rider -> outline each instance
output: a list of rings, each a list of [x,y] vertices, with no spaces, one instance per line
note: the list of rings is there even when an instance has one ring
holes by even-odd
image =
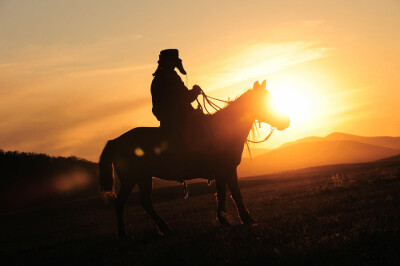
[[[196,109],[192,107],[191,103],[197,99],[197,97],[201,92],[201,88],[197,85],[193,86],[192,90],[189,90],[184,84],[179,76],[174,69],[177,68],[183,75],[187,75],[183,67],[182,61],[179,57],[179,51],[176,49],[167,49],[161,51],[159,56],[158,67],[154,74],[153,73],[154,78],[151,85],[151,90],[153,107],[152,112],[160,122],[160,127],[163,128],[169,129],[181,127],[187,118],[192,114],[196,113]]]

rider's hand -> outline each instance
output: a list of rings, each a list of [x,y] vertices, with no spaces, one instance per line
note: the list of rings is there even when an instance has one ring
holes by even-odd
[[[202,88],[201,90],[200,86],[196,85],[194,85],[192,89],[193,93],[195,93],[197,95],[201,94]]]

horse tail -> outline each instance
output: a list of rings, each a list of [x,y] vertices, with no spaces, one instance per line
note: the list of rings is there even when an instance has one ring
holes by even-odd
[[[112,200],[116,198],[114,186],[114,180],[113,157],[113,141],[108,141],[105,146],[100,156],[98,167],[99,172],[100,188],[100,192],[106,204],[108,204]]]

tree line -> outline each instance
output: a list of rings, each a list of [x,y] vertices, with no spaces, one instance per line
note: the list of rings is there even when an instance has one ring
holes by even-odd
[[[32,181],[50,179],[56,175],[66,173],[73,170],[79,169],[86,170],[96,175],[97,168],[97,164],[84,159],[73,156],[67,157],[62,157],[60,156],[56,157],[41,153],[36,153],[12,151],[5,151],[0,149],[0,181],[2,185],[12,185],[14,186],[29,180]]]

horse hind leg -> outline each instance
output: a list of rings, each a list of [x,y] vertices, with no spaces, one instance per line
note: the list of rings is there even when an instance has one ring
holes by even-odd
[[[140,204],[144,209],[150,216],[156,224],[158,230],[161,235],[166,235],[172,233],[172,231],[168,226],[166,222],[158,215],[154,209],[151,196],[152,192],[152,178],[150,177],[145,177],[138,183],[140,194]]]
[[[125,229],[124,218],[124,211],[126,203],[132,190],[134,186],[135,185],[133,181],[129,181],[128,176],[122,176],[124,177],[123,179],[121,175],[120,181],[121,179],[121,187],[119,192],[115,201],[116,213],[117,218],[118,234],[119,238],[126,238],[127,236]]]

